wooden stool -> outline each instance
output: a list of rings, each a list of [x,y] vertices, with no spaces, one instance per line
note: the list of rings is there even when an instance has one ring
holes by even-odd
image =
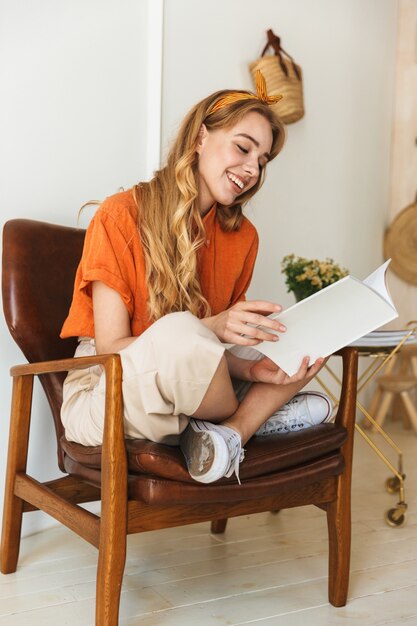
[[[381,427],[394,400],[400,400],[404,408],[406,420],[403,424],[407,427],[412,426],[417,435],[417,410],[410,393],[417,389],[417,380],[415,376],[408,376],[401,374],[390,374],[379,376],[376,382],[378,386],[370,405],[369,412],[376,422]]]

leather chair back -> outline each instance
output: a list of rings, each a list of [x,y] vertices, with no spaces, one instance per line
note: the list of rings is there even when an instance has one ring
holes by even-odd
[[[73,286],[76,270],[81,257],[85,234],[85,230],[55,225],[37,221],[22,219],[15,219],[7,222],[4,227],[3,234],[2,289],[4,315],[11,335],[29,362],[61,359],[73,356],[77,343],[76,338],[62,340],[59,336],[62,325],[68,313],[72,297]],[[60,445],[60,437],[64,433],[60,417],[60,409],[62,402],[62,384],[66,373],[55,373],[40,377],[53,415],[57,438],[59,467],[63,470],[63,455]]]

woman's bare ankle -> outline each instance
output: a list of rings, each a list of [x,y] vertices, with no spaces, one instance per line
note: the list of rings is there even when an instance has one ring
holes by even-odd
[[[232,416],[221,422],[221,425],[225,426],[234,430],[239,434],[241,438],[242,446],[246,444],[249,439],[251,435],[250,433],[249,437],[246,432],[242,427],[241,423]]]

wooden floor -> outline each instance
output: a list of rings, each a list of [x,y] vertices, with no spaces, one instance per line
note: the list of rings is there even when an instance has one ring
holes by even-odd
[[[185,626],[195,623],[199,626],[251,624],[262,626],[324,626],[417,625],[417,437],[396,423],[389,426],[389,432],[404,451],[406,478],[406,499],[409,507],[407,524],[400,528],[391,528],[384,522],[384,511],[396,504],[397,496],[386,493],[384,483],[390,472],[357,434],[355,445],[353,507],[353,537],[350,591],[347,607],[336,609],[327,603],[327,547],[325,514],[312,507],[230,520],[224,536],[211,536],[207,523],[130,537],[121,604],[120,624],[124,626]],[[0,626],[88,626],[93,625],[96,557],[96,550],[63,528],[55,528],[24,539],[17,573],[0,577]],[[396,465],[396,455],[389,455]]]

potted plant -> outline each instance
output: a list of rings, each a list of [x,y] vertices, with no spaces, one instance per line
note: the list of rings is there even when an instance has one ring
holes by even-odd
[[[349,273],[347,269],[339,266],[331,258],[327,258],[323,261],[312,259],[312,260],[290,254],[283,258],[281,264],[282,271],[286,277],[285,281],[289,292],[293,292],[297,301],[301,300],[315,293],[325,287],[337,281]]]

